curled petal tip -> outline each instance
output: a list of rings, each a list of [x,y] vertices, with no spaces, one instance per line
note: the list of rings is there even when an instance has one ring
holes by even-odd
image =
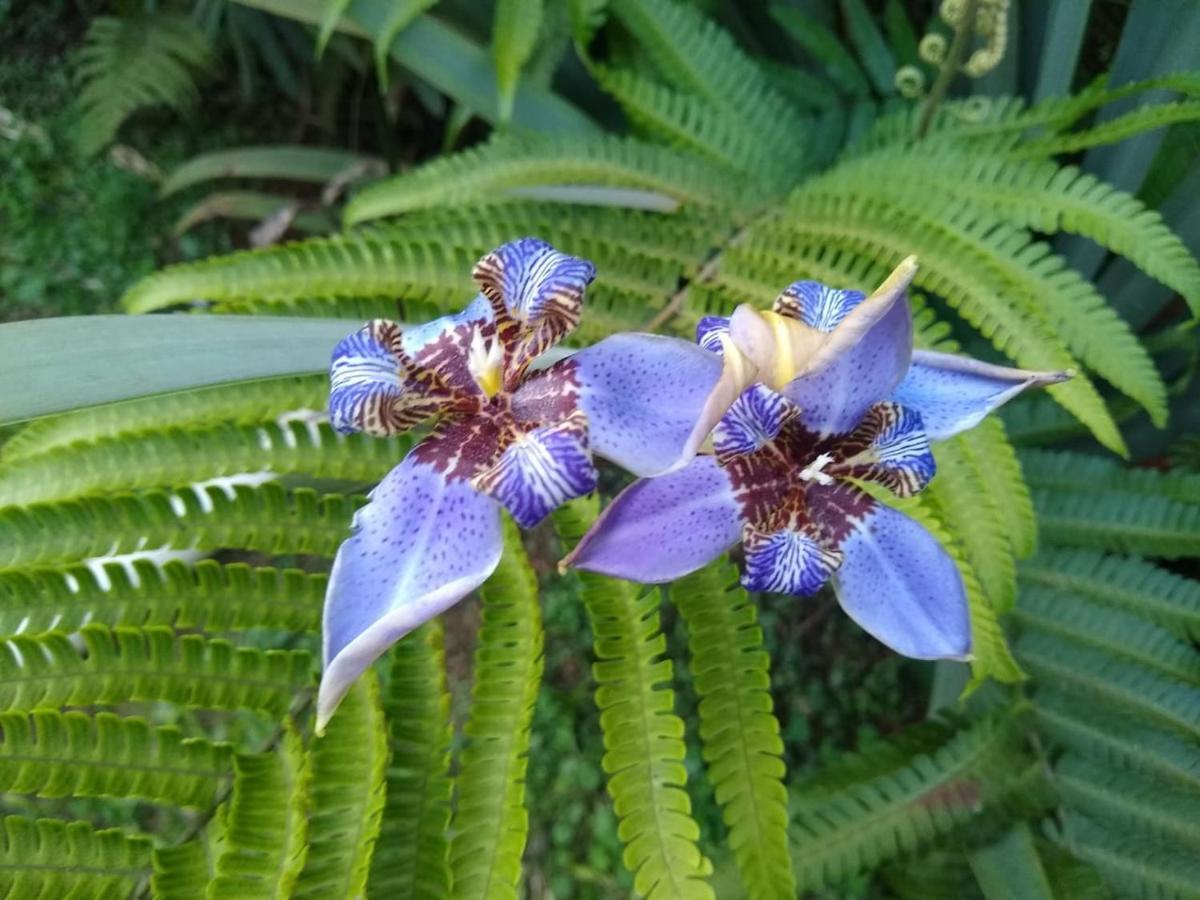
[[[868,301],[885,296],[894,296],[904,292],[912,282],[918,270],[918,264],[916,255],[911,255],[904,258],[893,270],[878,288],[869,296]]]

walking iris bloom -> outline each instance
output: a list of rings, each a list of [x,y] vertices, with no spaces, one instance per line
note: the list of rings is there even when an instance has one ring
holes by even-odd
[[[735,402],[713,431],[713,456],[699,456],[675,473],[636,482],[614,500],[563,564],[642,582],[668,582],[700,568],[740,541],[744,552],[742,583],[748,590],[809,596],[831,579],[842,608],[864,629],[896,651],[915,658],[968,658],[972,644],[965,590],[955,563],[933,536],[911,518],[874,499],[858,483],[878,484],[901,498],[917,494],[936,472],[929,441],[945,439],[978,423],[990,411],[1028,386],[1058,382],[1068,375],[1003,368],[948,354],[912,350],[912,318],[905,292],[917,268],[911,257],[870,297],[808,281],[794,283],[780,295],[770,313],[743,306],[730,318],[706,317],[697,330],[700,345],[725,354],[740,353],[759,378]]]
[[[508,243],[481,259],[472,273],[482,292],[461,312],[411,329],[377,319],[337,345],[331,364],[330,420],[339,431],[388,436],[435,417],[433,430],[383,479],[354,520],[351,537],[339,548],[331,573],[324,613],[324,670],[316,707],[319,731],[355,679],[392,644],[478,587],[493,572],[501,557],[501,507],[522,527],[532,527],[563,501],[592,492],[596,482],[593,452],[645,477],[669,472],[686,464],[745,384],[717,356],[683,340],[645,334],[615,335],[537,372],[530,364],[578,324],[584,292],[596,272],[590,262],[561,253],[543,241],[527,238]]]

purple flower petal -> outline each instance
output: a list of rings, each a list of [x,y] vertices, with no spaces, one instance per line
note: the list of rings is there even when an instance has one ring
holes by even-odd
[[[1037,372],[992,365],[963,356],[927,351],[915,351],[907,374],[892,394],[892,399],[920,413],[927,435],[934,440],[944,440],[977,425],[986,415],[1029,387],[1055,384],[1068,379],[1070,375],[1064,372]]]
[[[776,438],[787,421],[797,415],[800,410],[783,396],[761,384],[754,384],[744,391],[730,407],[713,431],[713,449],[720,460],[735,455],[752,453]]]
[[[354,680],[382,653],[409,632],[446,609],[483,583],[495,568],[503,551],[499,505],[461,480],[447,481],[437,470],[409,458],[392,470],[371,494],[371,502],[356,513],[352,535],[339,549],[330,577],[323,618],[323,673],[317,701],[317,728],[321,730]]]
[[[844,440],[840,448],[844,454],[842,460],[828,469],[829,473],[873,482],[883,485],[900,497],[911,497],[924,489],[936,472],[936,463],[919,414],[905,407],[890,402],[877,404],[870,409],[858,428]]]
[[[592,262],[560,252],[541,239],[526,237],[505,244],[485,256],[476,264],[473,275],[484,294],[498,311],[503,310],[519,325],[522,333],[509,365],[519,373],[534,359],[578,325],[584,292],[596,274]]]
[[[700,319],[696,328],[696,344],[704,349],[719,354],[723,353],[723,343],[721,337],[729,334],[730,317],[720,316],[705,316]]]
[[[635,482],[611,503],[562,564],[644,583],[665,583],[702,568],[737,542],[743,527],[739,504],[735,501],[728,474],[710,456],[695,457],[685,468],[667,475]]]
[[[811,596],[823,586],[842,561],[841,551],[824,547],[813,534],[800,530],[788,529],[766,532],[748,526],[744,534],[745,568],[741,581],[746,590],[805,596]]]
[[[870,407],[887,397],[900,382],[909,366],[912,350],[912,323],[910,310],[904,295],[898,295],[887,309],[853,345],[847,346],[824,370],[796,378],[782,389],[782,393],[801,408],[800,421],[811,430],[824,435],[843,433],[855,427]]]
[[[329,411],[331,424],[341,433],[362,432],[379,437],[400,433],[450,405],[479,395],[479,389],[469,371],[466,354],[476,329],[491,331],[493,313],[485,298],[480,297],[459,313],[410,328],[384,320],[373,320],[338,343],[332,354]]]
[[[814,281],[798,281],[784,289],[774,302],[773,308],[775,312],[803,322],[810,327],[829,334],[859,305],[866,299],[866,295],[860,291],[836,289]]]
[[[588,431],[586,415],[576,411],[561,422],[531,431],[506,448],[497,463],[474,479],[475,487],[502,502],[519,526],[531,528],[563,502],[589,493],[595,488],[597,475],[588,447]]]
[[[840,604],[846,613],[868,632],[898,653],[920,659],[963,659],[969,656],[971,645],[969,614],[964,584],[953,560],[930,533],[908,516],[877,502],[840,544],[844,559],[833,580]]]
[[[587,414],[592,451],[641,476],[658,475],[684,466],[746,385],[734,377],[735,367],[724,363],[722,358],[680,339],[646,334],[617,334],[583,350],[543,372],[533,375],[517,392],[512,405],[518,417],[546,421],[564,403],[575,404]]]

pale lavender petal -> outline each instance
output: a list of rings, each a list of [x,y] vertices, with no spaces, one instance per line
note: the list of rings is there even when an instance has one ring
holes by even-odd
[[[870,634],[900,654],[920,659],[968,659],[971,648],[969,613],[964,585],[954,561],[928,531],[910,517],[877,502],[839,544],[845,557],[832,582],[843,610]]]
[[[592,450],[639,476],[654,476],[677,469],[688,462],[745,385],[728,380],[722,358],[680,339],[646,334],[617,334],[583,350],[544,373],[532,377],[530,383],[540,378],[575,383],[578,407],[587,414]],[[526,385],[519,392],[513,406],[521,406],[523,399],[545,389]]]
[[[777,437],[784,424],[798,413],[797,408],[783,396],[761,384],[754,384],[742,393],[734,402],[713,431],[713,449],[720,460],[731,456],[754,452]]]
[[[685,468],[667,475],[635,482],[609,505],[561,566],[571,566],[644,583],[665,583],[698,570],[735,544],[742,533],[743,523],[727,472],[710,456],[695,457]]]
[[[823,370],[793,379],[781,392],[801,408],[800,421],[809,429],[825,435],[844,433],[854,428],[872,405],[885,399],[900,382],[908,368],[912,352],[912,323],[910,310],[905,296],[899,295],[881,317],[852,345],[845,348]]]
[[[892,393],[892,400],[917,411],[921,415],[926,433],[932,440],[945,440],[980,423],[987,414],[1029,387],[1049,385],[1067,380],[1071,374],[1064,372],[1038,372],[992,365],[965,356],[927,351],[915,351],[907,374]]]
[[[597,475],[588,446],[587,417],[577,411],[559,423],[534,429],[507,447],[496,464],[473,479],[475,487],[501,502],[520,526],[530,529],[563,502],[589,493],[595,488]]]
[[[908,408],[891,402],[877,404],[869,410],[857,429],[843,441],[840,448],[844,455],[836,464],[828,467],[829,474],[875,482],[886,487],[898,496],[907,497],[914,496],[925,488],[936,472],[936,463],[919,414]]]
[[[743,540],[745,555],[745,567],[741,581],[746,590],[804,596],[811,596],[825,584],[843,559],[841,551],[823,546],[814,535],[800,530],[786,529],[770,532],[747,527]]]
[[[371,494],[371,502],[356,513],[352,535],[339,549],[330,577],[323,618],[323,673],[317,701],[317,724],[321,729],[351,685],[374,660],[407,633],[448,608],[484,582],[498,564],[502,549],[500,510],[495,501],[477,492],[464,480],[447,481],[439,471],[425,464],[407,459],[389,473]]]

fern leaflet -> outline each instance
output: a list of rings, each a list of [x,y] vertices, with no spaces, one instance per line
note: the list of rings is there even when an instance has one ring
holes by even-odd
[[[127,836],[118,829],[96,830],[84,821],[66,822],[48,819],[33,820],[11,815],[4,817],[2,837],[0,841],[0,896],[17,900],[21,898],[84,897],[100,900],[125,900],[150,867],[151,845],[149,839]]]

